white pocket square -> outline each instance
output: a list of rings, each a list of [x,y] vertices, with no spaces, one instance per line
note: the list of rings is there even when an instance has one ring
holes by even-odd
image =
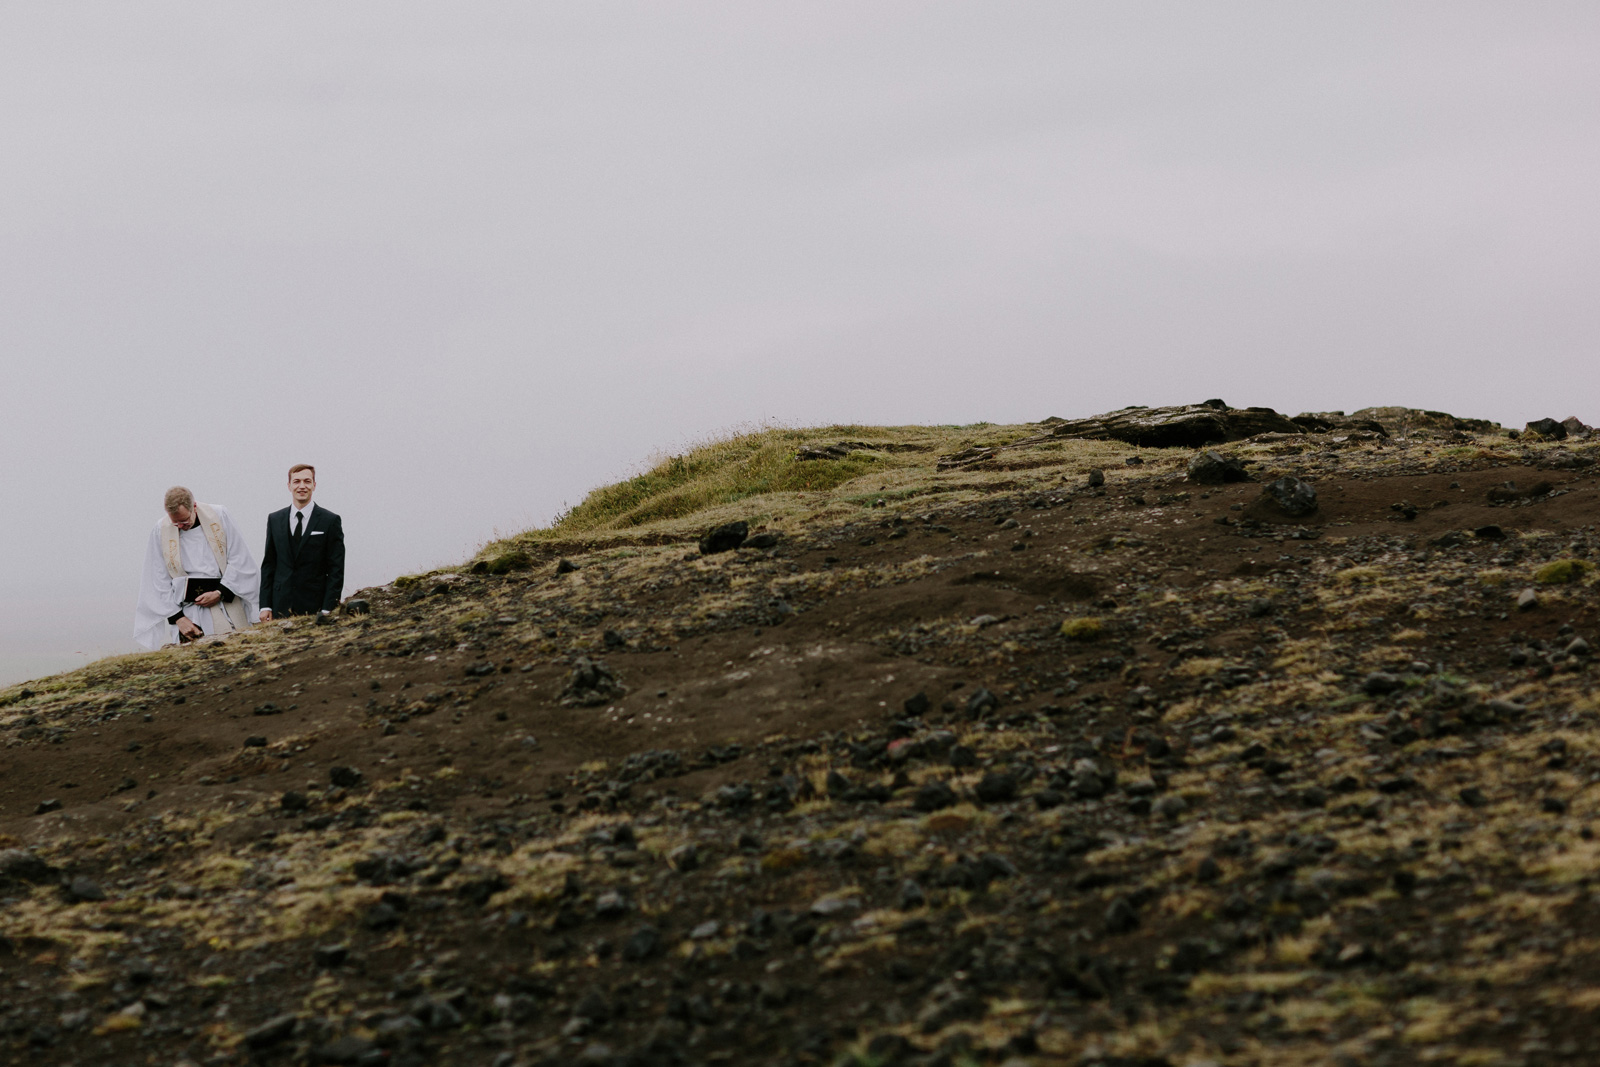
[[[312,536],[318,536],[323,535],[326,531],[311,531],[309,535]]]

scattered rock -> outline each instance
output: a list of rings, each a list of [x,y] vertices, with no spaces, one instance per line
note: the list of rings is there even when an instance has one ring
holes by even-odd
[[[364,778],[360,771],[347,766],[337,765],[330,768],[329,775],[331,784],[336,787],[346,789],[352,789],[360,787],[364,782]]]
[[[1515,604],[1518,611],[1529,611],[1537,608],[1540,602],[1537,592],[1531,588],[1525,588],[1517,595]]]
[[[1119,895],[1112,900],[1105,913],[1105,926],[1108,933],[1115,935],[1126,933],[1136,929],[1141,923],[1136,909],[1126,895]]]
[[[1263,492],[1263,496],[1274,504],[1285,514],[1292,517],[1301,517],[1316,511],[1318,506],[1316,490],[1311,484],[1292,476],[1283,476],[1270,483]]]
[[[609,890],[599,895],[595,900],[594,913],[597,918],[604,919],[613,919],[621,916],[631,910],[629,902],[619,891]]]
[[[27,850],[11,848],[0,851],[0,883],[9,882],[40,884],[52,881],[58,876],[59,870]]]
[[[64,888],[63,897],[70,904],[89,902],[99,902],[107,899],[106,893],[98,883],[85,877],[77,877],[70,880]]]
[[[749,535],[749,527],[746,521],[741,520],[713,527],[702,536],[698,544],[699,550],[702,555],[716,554],[737,549],[745,542]]]
[[[663,951],[663,941],[659,930],[653,926],[645,925],[636,929],[623,945],[620,957],[626,962],[640,962],[655,958]]]
[[[1234,457],[1225,457],[1215,451],[1203,451],[1191,458],[1187,465],[1187,480],[1200,484],[1218,485],[1229,483],[1244,482],[1253,480],[1240,460]]]
[[[63,806],[62,802],[57,799],[47,799],[40,802],[36,807],[34,813],[36,815],[41,815],[50,813],[61,810]]]
[[[1105,476],[1103,470],[1097,468],[1089,471],[1086,483],[1087,487],[1092,488],[1102,487],[1105,483]]]
[[[989,772],[983,776],[974,788],[974,794],[979,801],[986,804],[1010,802],[1016,798],[1018,785],[1017,780],[1013,775],[1001,772]]]
[[[280,1043],[293,1035],[299,1020],[296,1014],[283,1014],[270,1019],[245,1033],[243,1039],[247,1046],[254,1049],[266,1048]]]
[[[568,706],[593,706],[616,700],[626,695],[627,690],[603,662],[580,655],[575,661],[567,683],[561,694],[561,704]]]
[[[959,804],[959,798],[955,792],[947,783],[940,781],[929,781],[918,788],[913,799],[913,807],[920,812],[933,812]]]
[[[1362,691],[1368,695],[1376,696],[1390,694],[1404,689],[1406,684],[1403,678],[1387,672],[1379,671],[1374,671],[1365,676],[1362,683]]]

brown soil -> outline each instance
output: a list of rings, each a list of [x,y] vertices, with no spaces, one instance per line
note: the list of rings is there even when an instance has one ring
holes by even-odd
[[[1584,1063],[1600,1044],[1593,818],[1600,726],[1590,655],[1564,651],[1575,636],[1597,641],[1594,575],[1539,588],[1540,606],[1519,612],[1513,599],[1547,560],[1594,558],[1600,487],[1591,469],[1535,471],[1491,451],[1451,463],[1370,447],[1329,459],[1263,458],[1270,475],[1297,470],[1319,489],[1319,511],[1294,521],[1260,500],[1261,484],[1186,484],[1178,462],[1114,471],[1105,489],[1037,485],[919,511],[914,501],[807,528],[770,551],[701,556],[685,542],[591,547],[576,571],[426,579],[366,592],[373,613],[270,629],[240,642],[127,659],[3,696],[0,833],[55,868],[6,881],[0,1047],[13,1063],[958,1063],[1213,1064]],[[592,705],[561,700],[577,655],[597,658],[628,691]],[[1491,489],[1550,480],[1553,493],[1493,505]],[[1062,620],[1097,620],[1098,639],[1062,637]],[[1440,537],[1495,524],[1506,539]],[[931,782],[954,792],[934,811]]]

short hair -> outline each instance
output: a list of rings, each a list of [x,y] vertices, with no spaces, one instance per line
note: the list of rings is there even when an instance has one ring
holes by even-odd
[[[194,511],[194,497],[190,490],[181,486],[175,486],[168,489],[164,496],[163,504],[166,512],[170,514],[174,512],[181,506]]]
[[[302,470],[307,470],[311,471],[313,480],[315,480],[316,474],[314,466],[309,464],[300,463],[294,465],[289,468],[288,477],[292,478],[295,473]]]

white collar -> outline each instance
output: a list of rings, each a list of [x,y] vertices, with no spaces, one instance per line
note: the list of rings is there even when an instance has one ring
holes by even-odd
[[[302,511],[291,504],[289,511],[291,528],[293,524],[294,516],[298,513],[303,513],[305,517],[305,521],[308,525],[316,505],[314,499]]]

